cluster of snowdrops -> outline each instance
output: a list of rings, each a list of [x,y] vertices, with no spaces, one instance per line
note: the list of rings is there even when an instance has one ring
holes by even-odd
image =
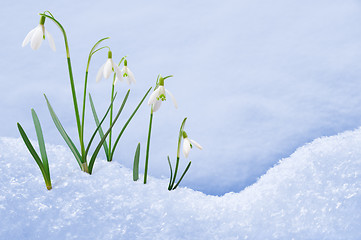
[[[145,159],[144,178],[144,185],[147,181],[150,141],[153,117],[153,113],[159,110],[161,103],[167,99],[169,95],[176,109],[178,104],[171,92],[164,87],[166,79],[172,77],[172,75],[164,77],[158,74],[155,87],[150,87],[131,114],[119,133],[113,132],[113,127],[117,121],[127,101],[130,91],[128,90],[122,101],[120,108],[113,112],[113,104],[116,98],[115,83],[126,80],[129,84],[136,83],[134,75],[128,67],[126,56],[121,59],[117,65],[113,60],[113,55],[109,46],[105,46],[99,47],[109,38],[103,38],[96,42],[90,51],[85,74],[84,87],[81,109],[79,108],[72,71],[68,41],[65,30],[58,20],[48,11],[43,12],[45,13],[40,13],[40,21],[39,25],[30,31],[26,36],[22,44],[23,47],[29,44],[34,51],[39,48],[44,40],[47,39],[52,50],[57,51],[53,37],[45,28],[45,19],[51,20],[58,26],[62,33],[64,38],[68,69],[74,110],[80,148],[77,146],[64,129],[49,100],[45,94],[44,95],[50,114],[54,123],[60,134],[73,154],[81,170],[89,174],[92,174],[94,163],[100,150],[103,148],[108,162],[112,161],[117,146],[122,135],[136,113],[150,92],[148,103],[150,107],[150,118]],[[110,103],[104,115],[100,119],[97,113],[91,94],[87,94],[88,72],[91,59],[96,52],[103,52],[100,50],[107,50],[107,60],[99,69],[96,76],[96,82],[100,81],[102,78],[107,79],[113,75]],[[39,167],[43,176],[46,186],[48,190],[52,189],[50,173],[44,138],[39,119],[34,109],[31,109],[32,116],[38,141],[40,157],[30,141],[21,125],[17,123],[18,129],[22,138],[30,153]],[[176,182],[179,165],[181,144],[183,139],[183,144],[182,148],[184,156],[187,158],[192,147],[195,146],[200,149],[202,149],[201,145],[189,138],[184,128],[187,117],[182,122],[179,130],[176,163],[174,170],[169,157],[167,157],[170,170],[170,177],[168,190],[172,190],[176,189],[191,165],[191,160]],[[96,126],[89,140],[85,144],[84,135],[84,125],[87,95],[89,100],[92,113]],[[139,177],[140,144],[139,142],[135,152],[133,168],[133,180],[137,181]],[[99,135],[99,140],[92,149],[91,147],[97,135]],[[106,118],[109,120],[109,125],[105,128],[103,124]],[[115,141],[112,141],[114,135],[116,136]]]

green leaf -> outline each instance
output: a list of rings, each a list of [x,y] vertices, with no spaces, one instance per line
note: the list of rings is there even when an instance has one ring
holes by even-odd
[[[177,183],[174,187],[173,190],[175,190],[180,183],[186,173],[190,167],[191,165],[191,161],[190,161],[186,168],[181,177]]]
[[[115,118],[114,119],[112,124],[104,135],[103,137],[97,146],[89,162],[88,171],[89,169],[89,174],[93,173],[92,172],[93,166],[100,149],[101,148],[103,143],[106,139],[108,135],[111,131],[112,128],[115,124],[121,113],[128,98],[130,91],[129,89],[119,110]]]
[[[94,50],[101,42],[110,38],[111,37],[106,37],[99,40],[99,41],[95,43],[95,44],[92,48],[89,55],[93,55],[96,51],[94,53]],[[101,49],[105,48],[106,47],[102,47]],[[99,50],[98,48],[97,52]]]
[[[170,159],[169,156],[167,156],[168,162],[170,169],[170,179],[168,187],[169,192],[171,190],[172,190],[173,185],[172,187],[171,183],[172,185],[173,172]]]
[[[45,94],[44,93],[45,100],[46,98],[48,108],[54,123],[58,130],[61,135],[65,141],[72,152],[78,163],[81,169],[82,169],[82,165],[81,156],[79,152],[70,138],[64,129],[58,118],[55,113],[50,103]]]
[[[138,143],[135,154],[134,158],[133,169],[133,180],[136,181],[139,179],[139,166],[140,150],[140,143]]]
[[[100,124],[99,123],[99,119],[95,109],[95,108],[90,92],[89,94],[89,98],[93,115],[96,125],[96,126],[100,126],[99,127],[98,131],[101,139],[104,137],[104,133]],[[110,160],[109,151],[106,141],[103,142],[103,146],[106,156],[106,157],[108,161]]]
[[[44,169],[46,173],[47,180],[50,180],[50,173],[49,169],[48,160],[46,152],[45,144],[43,136],[41,127],[40,122],[36,113],[34,109],[31,109],[32,116],[36,132],[41,156],[43,163]]]
[[[144,101],[146,97],[149,93],[152,88],[151,86],[144,96],[140,102],[127,121],[124,125],[117,138],[113,146],[111,153],[110,159],[112,159],[117,145],[123,133],[130,122],[134,116],[136,112],[137,112],[141,105]]]
[[[112,106],[117,94],[114,95],[116,96],[114,96],[112,101],[100,123],[97,124],[97,127],[94,132],[87,146],[85,153],[85,155],[87,155],[90,148],[92,142],[95,136],[99,129],[101,129],[101,125],[104,121]],[[105,143],[104,141],[103,145],[104,147],[104,143]],[[90,97],[90,94],[89,95]],[[104,134],[103,135],[104,137]]]
[[[26,146],[33,157],[35,161],[39,167],[43,176],[45,181],[46,181],[46,172],[44,168],[43,164],[40,158],[36,152],[34,148],[31,143],[22,127],[18,122],[17,125],[17,126],[21,136]]]

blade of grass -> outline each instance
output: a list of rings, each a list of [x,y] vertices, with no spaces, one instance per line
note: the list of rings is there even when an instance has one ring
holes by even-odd
[[[92,142],[96,134],[101,127],[101,125],[104,121],[110,110],[116,97],[116,93],[112,101],[105,114],[100,123],[98,123],[97,127],[94,132],[92,136],[91,137],[86,149],[85,154],[87,155],[90,148]]]
[[[46,98],[48,108],[54,123],[56,126],[59,132],[65,141],[72,152],[78,163],[81,169],[83,169],[82,166],[82,160],[81,156],[79,152],[70,138],[64,129],[58,118],[55,113],[50,103],[45,94],[44,93],[45,100]]]
[[[172,190],[175,190],[180,183],[186,173],[190,167],[191,166],[191,162],[190,161],[186,168],[181,177],[177,183]]]
[[[39,167],[41,171],[44,178],[44,180],[46,180],[45,175],[46,177],[46,172],[45,172],[43,164],[40,158],[36,152],[34,148],[31,143],[22,127],[18,122],[17,125],[17,126],[21,136],[26,146],[33,157],[35,161]]]
[[[130,122],[134,116],[136,112],[137,112],[141,105],[144,101],[146,97],[152,88],[151,86],[144,96],[140,102],[127,121],[124,125],[117,138],[115,142],[114,143],[111,153],[110,159],[112,160],[116,147],[123,133]]]
[[[99,119],[95,109],[95,107],[91,96],[89,92],[89,100],[90,102],[93,115],[96,125],[96,126],[100,126],[98,130],[101,140],[104,136],[104,133],[99,123]],[[109,151],[106,141],[103,142],[103,146],[106,156],[106,157],[108,161],[110,160]]]
[[[135,154],[133,166],[133,180],[136,181],[139,179],[139,166],[140,150],[140,143],[138,143]]]
[[[39,146],[40,151],[44,169],[46,173],[47,180],[50,180],[50,173],[49,169],[48,160],[46,152],[45,144],[41,127],[40,122],[36,113],[34,109],[31,109],[32,116],[36,132]]]
[[[168,187],[169,192],[171,189],[172,191],[172,187],[174,186],[171,186],[173,174],[173,172],[170,159],[169,156],[167,156],[168,162],[170,169],[170,179]]]
[[[103,143],[106,139],[112,128],[115,124],[121,113],[128,98],[130,91],[129,89],[118,112],[115,118],[114,119],[112,124],[104,135],[103,137],[97,146],[89,162],[89,168],[88,166],[89,174],[93,173],[92,172],[93,166],[100,149],[101,148]]]

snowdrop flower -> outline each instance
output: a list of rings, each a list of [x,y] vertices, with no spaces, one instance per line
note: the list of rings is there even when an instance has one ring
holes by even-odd
[[[126,78],[129,85],[133,82],[133,83],[137,83],[136,82],[134,75],[127,66],[127,61],[125,58],[124,63],[124,67],[122,69],[123,77],[125,77]]]
[[[31,30],[26,36],[22,44],[22,47],[25,47],[30,41],[30,45],[33,50],[37,50],[41,46],[43,39],[47,38],[50,46],[53,51],[56,51],[54,40],[51,34],[46,30],[45,29],[44,25],[45,21],[45,16],[41,16],[40,22],[38,26]]]
[[[122,75],[121,71],[119,67],[112,59],[112,53],[110,50],[108,53],[108,58],[106,62],[102,65],[98,71],[96,78],[96,82],[98,82],[101,80],[102,76],[106,79],[108,79],[111,73],[114,72],[115,72],[117,77],[113,84],[115,84],[118,80],[122,81]]]
[[[202,150],[203,149],[202,146],[195,141],[191,139],[189,139],[185,131],[183,131],[183,153],[186,158],[188,157],[190,151],[194,144],[198,149]]]
[[[156,89],[151,95],[148,101],[148,105],[152,105],[153,107],[153,112],[155,112],[160,108],[161,104],[161,102],[166,100],[166,92],[170,96],[172,100],[175,107],[175,108],[179,107],[177,105],[177,103],[172,93],[166,89],[165,90],[164,84],[164,80],[165,78],[160,77],[159,81],[159,85]],[[170,77],[172,76],[167,76]]]

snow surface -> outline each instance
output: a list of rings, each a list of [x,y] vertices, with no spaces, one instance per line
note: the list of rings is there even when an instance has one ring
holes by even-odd
[[[127,55],[128,65],[135,75],[138,84],[130,85],[131,93],[124,111],[114,130],[118,132],[147,88],[154,85],[157,74],[175,75],[164,84],[177,98],[179,107],[176,111],[170,102],[165,103],[154,117],[151,144],[149,173],[158,178],[168,175],[167,155],[175,156],[179,127],[184,117],[188,117],[186,132],[204,147],[204,151],[192,151],[192,173],[184,181],[185,186],[210,194],[219,195],[232,191],[238,192],[253,183],[280,159],[288,156],[301,146],[321,136],[328,136],[360,127],[361,111],[361,27],[361,0],[304,0],[300,1],[284,0],[198,0],[194,1],[174,0],[139,0],[135,1],[101,0],[73,1],[18,0],[14,1],[2,1],[0,12],[0,26],[2,30],[0,68],[0,111],[0,136],[19,138],[16,122],[20,122],[25,129],[34,129],[29,109],[34,108],[39,116],[47,143],[59,145],[65,144],[54,125],[42,93],[47,95],[66,131],[76,144],[78,135],[76,127],[62,35],[55,24],[46,20],[46,29],[53,35],[57,49],[54,54],[46,40],[38,51],[34,51],[28,46],[22,49],[21,44],[26,34],[40,22],[38,13],[49,9],[65,28],[68,38],[76,88],[80,106],[87,58],[92,45],[102,37],[112,37],[104,43],[112,48],[114,61],[119,61],[122,56]],[[150,109],[146,104],[141,107],[124,134],[115,153],[116,160],[130,169],[137,144],[141,141],[141,155],[145,155]],[[91,93],[99,113],[104,112],[109,104],[111,81],[95,82],[96,73],[107,57],[107,51],[101,51],[93,57],[89,71],[88,89]],[[88,101],[85,122],[85,139],[89,139],[95,127]],[[117,86],[118,96],[114,105],[119,106],[128,87],[124,82]],[[35,133],[29,130],[30,137],[36,139]]]
[[[171,193],[167,189],[168,179],[150,178],[147,185],[132,181],[132,171],[115,162],[110,163],[100,159],[96,161],[93,175],[88,175],[80,171],[69,150],[63,146],[47,145],[53,187],[52,191],[47,191],[40,172],[21,139],[0,137],[0,239],[361,239],[361,128],[334,136],[320,138],[300,148],[288,158],[282,160],[255,183],[238,193],[228,193],[221,197],[206,195],[200,192],[181,187]]]

